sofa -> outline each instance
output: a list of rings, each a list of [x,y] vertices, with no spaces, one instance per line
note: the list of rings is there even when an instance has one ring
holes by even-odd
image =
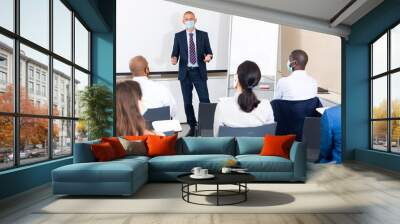
[[[250,173],[254,175],[257,182],[306,182],[306,150],[303,142],[294,142],[290,151],[290,159],[273,156],[259,156],[265,138],[259,137],[184,137],[177,140],[176,149],[177,155],[159,156],[151,158],[146,156],[128,156],[121,159],[104,162],[96,162],[91,150],[91,144],[99,143],[99,141],[93,141],[75,144],[73,163],[56,169],[52,171],[52,185],[54,194],[79,195],[132,195],[142,186],[148,182],[174,182],[178,175],[190,172],[192,168],[198,166],[209,169],[210,172],[218,172],[227,164],[228,160],[236,160],[240,167],[247,168]]]

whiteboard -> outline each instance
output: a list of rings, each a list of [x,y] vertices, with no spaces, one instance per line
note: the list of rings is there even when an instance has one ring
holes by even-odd
[[[196,25],[197,29],[208,32],[210,42],[214,55],[213,60],[207,64],[208,70],[228,70],[228,55],[229,39],[230,19],[229,15],[202,9],[186,6],[175,3],[162,0],[117,0],[117,20],[116,49],[117,73],[121,73],[130,72],[128,64],[130,59],[137,55],[142,55],[147,58],[151,72],[178,71],[178,65],[173,66],[170,62],[170,58],[173,45],[174,34],[184,29],[182,22],[183,13],[189,10],[194,12],[198,20]]]
[[[279,25],[262,21],[236,16],[232,16],[231,45],[229,72],[231,74],[235,74],[239,65],[246,60],[254,61],[260,68],[262,75],[275,77],[277,72],[278,49]]]

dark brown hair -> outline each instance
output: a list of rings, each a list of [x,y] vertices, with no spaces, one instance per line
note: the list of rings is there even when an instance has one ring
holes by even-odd
[[[259,68],[257,64],[251,61],[245,61],[240,64],[237,70],[238,80],[242,88],[242,92],[238,98],[238,103],[240,107],[243,111],[248,113],[252,111],[257,107],[260,102],[257,98],[252,89],[257,86],[261,78],[261,73]]]
[[[132,135],[142,135],[145,129],[145,122],[143,117],[140,112],[139,105],[139,101],[142,97],[142,92],[139,83],[131,80],[119,82],[116,87],[116,118],[117,122],[116,126],[117,132],[117,136]]]

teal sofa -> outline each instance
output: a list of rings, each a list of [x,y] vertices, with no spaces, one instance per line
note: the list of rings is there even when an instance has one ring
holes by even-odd
[[[306,150],[303,142],[294,142],[290,152],[290,159],[272,156],[258,156],[262,147],[264,139],[260,137],[185,137],[177,140],[177,155],[152,157],[140,156],[129,156],[121,159],[105,162],[96,162],[89,145],[99,142],[95,141],[75,144],[74,163],[52,170],[52,185],[54,194],[81,195],[132,195],[142,186],[149,181],[153,182],[176,181],[176,177],[181,174],[190,172],[193,167],[199,166],[208,169],[212,172],[219,172],[228,160],[236,160],[242,168],[247,168],[249,172],[255,176],[257,182],[306,182]]]

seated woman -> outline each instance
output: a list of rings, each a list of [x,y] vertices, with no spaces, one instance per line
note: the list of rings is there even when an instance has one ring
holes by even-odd
[[[246,61],[239,65],[235,79],[234,86],[236,90],[236,94],[232,97],[223,98],[218,102],[215,113],[214,122],[214,136],[218,136],[219,126],[238,127],[256,127],[275,122],[274,121],[273,111],[269,101],[265,99],[261,100],[258,100],[253,90],[258,85],[261,78],[261,73],[257,64],[251,61]]]
[[[127,80],[129,81],[118,82],[116,88],[116,104],[117,136],[136,135],[152,135],[159,134],[146,129],[145,125],[145,121],[142,115],[145,111],[141,100],[142,98],[142,92],[139,84],[135,81]]]

